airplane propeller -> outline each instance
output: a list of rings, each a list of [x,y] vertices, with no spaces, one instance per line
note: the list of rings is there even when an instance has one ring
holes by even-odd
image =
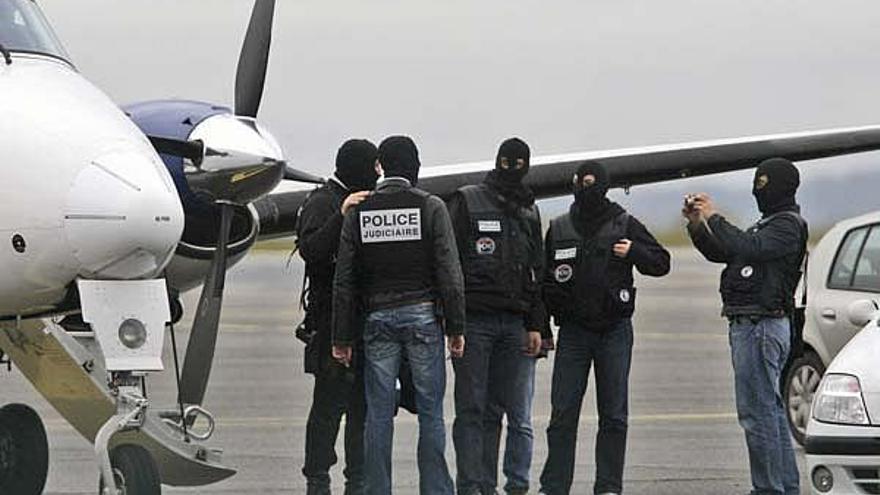
[[[256,117],[261,101],[268,64],[275,5],[275,0],[256,0],[239,59],[235,85],[235,114],[245,116]]]
[[[291,168],[283,161],[241,153],[210,149],[197,141],[183,143],[172,140],[158,141],[153,139],[154,143],[175,154],[189,158],[197,168],[187,174],[187,181],[194,193],[211,198],[219,208],[221,217],[217,246],[198,304],[184,361],[180,384],[179,402],[190,405],[202,405],[213,362],[223,297],[227,264],[227,248],[236,205],[244,205],[270,192],[283,178],[307,182],[324,182],[319,178]],[[235,101],[235,115],[255,118],[261,102],[268,62],[275,5],[275,0],[256,0],[240,55],[236,76]]]

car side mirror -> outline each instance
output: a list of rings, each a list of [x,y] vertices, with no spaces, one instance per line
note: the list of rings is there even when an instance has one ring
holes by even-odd
[[[851,324],[859,328],[863,327],[873,320],[878,312],[878,307],[877,303],[871,300],[861,299],[850,304],[847,309],[847,315]]]

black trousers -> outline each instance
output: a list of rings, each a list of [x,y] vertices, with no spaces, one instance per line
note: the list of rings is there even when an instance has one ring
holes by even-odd
[[[595,450],[596,474],[594,488],[594,494],[622,492],[624,466],[628,424],[628,381],[632,357],[633,333],[631,320],[622,320],[601,332],[589,331],[575,323],[564,322],[559,332],[558,348],[554,364],[551,394],[552,413],[547,431],[548,455],[541,476],[541,492],[550,495],[566,495],[570,493],[574,475],[577,434],[582,403],[586,390],[590,368],[594,366],[599,422]]]
[[[337,462],[335,447],[342,417],[346,415],[345,440],[345,462],[346,494],[359,494],[363,492],[364,470],[364,436],[365,406],[363,374],[361,369],[355,373],[348,373],[337,365],[332,364],[315,375],[313,401],[306,428],[305,463],[302,471],[307,479],[309,493],[329,493],[330,481],[329,469]]]

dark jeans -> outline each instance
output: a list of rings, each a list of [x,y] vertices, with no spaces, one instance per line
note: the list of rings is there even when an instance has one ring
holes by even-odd
[[[790,327],[788,318],[764,318],[753,322],[746,318],[740,318],[738,322],[731,323],[729,336],[735,378],[736,404],[739,422],[745,432],[754,495],[795,495],[799,493],[799,475],[791,440],[789,427],[779,386],[781,373],[788,358],[790,343]]]
[[[396,408],[396,385],[402,355],[406,356],[410,364],[418,412],[419,432],[417,459],[419,474],[419,493],[425,495],[453,495],[453,486],[445,458],[445,430],[443,408],[446,380],[444,336],[431,304],[419,304],[375,311],[368,316],[364,335],[365,349],[365,380],[367,411],[365,439],[366,493],[370,495],[389,495],[392,491],[392,465],[393,421]]]
[[[528,488],[528,474],[532,456],[531,395],[534,364],[534,359],[524,355],[526,336],[522,314],[502,313],[467,313],[467,340],[464,357],[454,361],[455,375],[455,402],[456,416],[453,428],[453,438],[456,451],[458,492],[466,494],[480,491],[492,493],[497,482],[498,433],[500,413],[507,413],[509,425],[518,433],[508,445],[514,450],[505,453],[516,460],[515,469],[507,474],[510,488]]]
[[[579,417],[591,365],[595,365],[596,388],[599,425],[595,451],[596,473],[594,493],[621,492],[626,446],[628,418],[628,380],[632,356],[633,334],[631,320],[618,321],[604,331],[589,331],[577,324],[565,322],[560,329],[558,347],[554,365],[551,395],[552,414],[547,430],[548,442],[548,455],[541,477],[542,492],[553,495],[569,493],[573,479]]]
[[[534,437],[531,419],[531,409],[534,393],[536,358],[527,358],[529,371],[527,381],[524,385],[527,389],[528,399],[519,407],[507,410],[498,394],[493,394],[484,422],[484,464],[490,471],[493,490],[497,485],[497,469],[502,429],[502,416],[507,415],[507,433],[503,467],[503,472],[507,480],[504,486],[505,491],[509,493],[527,493],[529,486]],[[483,491],[490,494],[494,491],[487,489]]]
[[[330,485],[329,469],[337,462],[335,445],[343,414],[346,415],[345,440],[345,462],[346,494],[359,494],[363,492],[364,474],[364,447],[363,443],[365,414],[364,385],[362,372],[348,375],[336,365],[331,366],[316,374],[312,405],[306,427],[305,463],[302,471],[307,479],[309,493],[329,493]]]

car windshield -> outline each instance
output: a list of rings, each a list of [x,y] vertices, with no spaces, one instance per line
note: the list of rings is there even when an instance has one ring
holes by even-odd
[[[66,60],[70,59],[34,0],[0,0],[0,45],[12,52],[29,52],[49,55]]]

